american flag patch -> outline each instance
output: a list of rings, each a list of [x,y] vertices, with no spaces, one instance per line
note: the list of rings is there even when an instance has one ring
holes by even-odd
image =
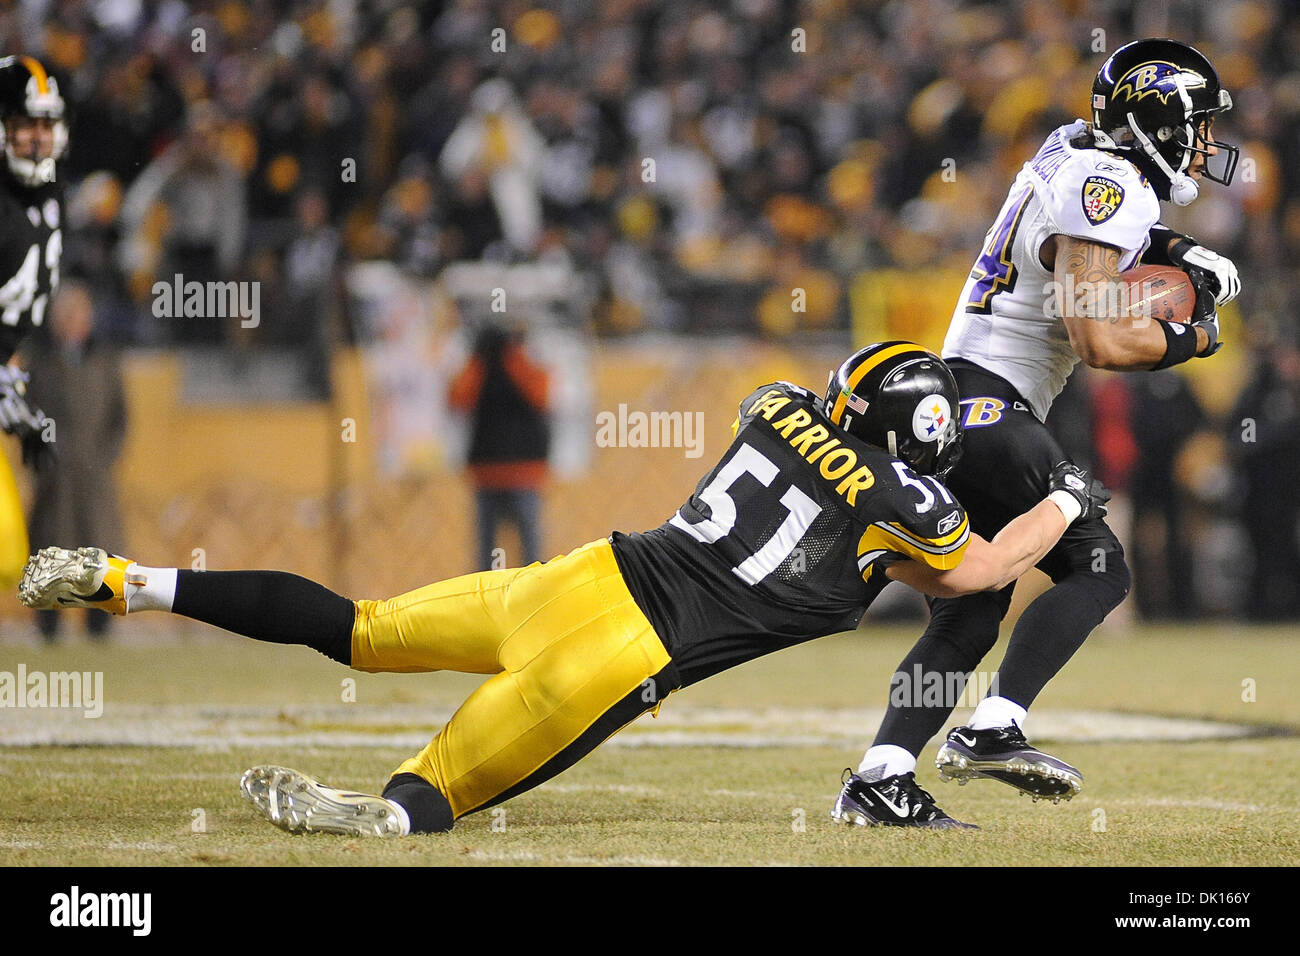
[[[1092,99],[1092,105],[1094,109],[1104,109],[1106,105],[1106,96],[1099,94],[1093,94]]]
[[[848,393],[846,397],[846,403],[849,408],[860,414],[865,414],[868,409],[868,402],[856,394]]]

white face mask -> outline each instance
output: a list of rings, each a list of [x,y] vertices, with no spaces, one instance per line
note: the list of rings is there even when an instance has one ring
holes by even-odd
[[[28,82],[25,106],[27,115],[44,117],[52,121],[52,146],[50,156],[35,160],[16,155],[9,140],[8,131],[0,122],[0,145],[3,145],[8,166],[13,176],[21,183],[29,187],[36,187],[53,182],[56,177],[56,164],[66,150],[68,139],[67,125],[63,118],[64,104],[59,92],[57,81],[52,77],[46,77],[46,90],[41,93],[34,76]]]
[[[31,160],[16,156],[7,145],[5,151],[9,168],[14,177],[22,184],[31,187],[41,186],[54,181],[56,177],[56,162],[53,156],[40,160]]]

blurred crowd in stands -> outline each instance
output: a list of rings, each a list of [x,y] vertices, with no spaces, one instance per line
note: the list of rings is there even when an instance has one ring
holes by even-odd
[[[1215,132],[1242,145],[1243,162],[1232,188],[1205,188],[1201,200],[1166,221],[1237,260],[1243,277],[1232,392],[1209,401],[1177,374],[1077,383],[1072,427],[1112,485],[1133,488],[1138,523],[1154,514],[1186,552],[1194,547],[1178,502],[1241,503],[1244,539],[1262,569],[1251,606],[1269,615],[1299,613],[1300,563],[1293,530],[1300,465],[1300,321],[1290,295],[1300,277],[1300,18],[1286,0],[1170,0],[1166,3],[786,0],[528,0],[399,3],[388,0],[86,0],[0,0],[0,52],[37,54],[64,82],[72,113],[65,270],[92,289],[100,330],[124,343],[329,346],[356,338],[340,283],[345,264],[381,258],[433,279],[452,261],[560,262],[590,294],[590,328],[600,334],[733,332],[787,340],[907,337],[938,346],[962,281],[1015,172],[1053,126],[1087,114],[1091,78],[1107,52],[1135,37],[1166,34],[1195,43],[1214,60],[1237,105]],[[153,282],[172,277],[259,280],[266,317],[258,328],[157,319],[149,308]],[[1150,613],[1173,616],[1201,610],[1177,563],[1159,561],[1172,590]],[[1220,443],[1194,468],[1182,452],[1210,432]]]

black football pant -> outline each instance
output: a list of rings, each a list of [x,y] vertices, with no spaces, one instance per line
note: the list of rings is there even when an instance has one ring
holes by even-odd
[[[1001,667],[990,683],[989,692],[1028,708],[1048,681],[1065,665],[1089,634],[1127,594],[1131,580],[1120,543],[1102,519],[1077,520],[1038,566],[1052,579],[1054,585],[1026,608],[1015,626]],[[946,483],[969,513],[972,530],[989,540],[1008,522],[1037,505],[1047,494],[1048,475],[1055,464],[1069,457],[1008,382],[969,363],[954,360],[951,364],[963,400],[963,456]],[[996,641],[1014,589],[1014,583],[997,592],[982,592],[954,599],[930,599],[931,617],[925,633],[899,666],[890,690],[912,685],[917,672],[958,693]],[[916,755],[943,726],[957,701],[950,696],[894,693],[874,744],[895,744]]]

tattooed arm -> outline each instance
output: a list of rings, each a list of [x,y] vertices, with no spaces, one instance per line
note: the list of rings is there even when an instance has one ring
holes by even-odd
[[[1074,351],[1089,367],[1124,371],[1153,368],[1164,357],[1167,345],[1166,337],[1156,320],[1122,315],[1119,310],[1122,300],[1117,291],[1121,283],[1119,268],[1120,252],[1117,248],[1058,234],[1043,244],[1042,258],[1054,263],[1054,294]],[[1209,339],[1205,329],[1196,328],[1197,354],[1209,346]]]

